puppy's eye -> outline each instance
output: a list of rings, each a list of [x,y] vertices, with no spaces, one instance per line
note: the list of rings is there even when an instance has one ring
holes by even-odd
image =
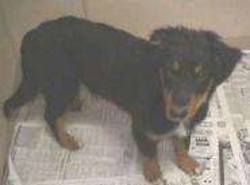
[[[174,62],[173,66],[173,70],[174,72],[178,72],[180,70],[180,66],[178,62]]]
[[[199,65],[195,67],[194,70],[195,75],[199,76],[203,76],[204,74],[203,67],[200,65]]]

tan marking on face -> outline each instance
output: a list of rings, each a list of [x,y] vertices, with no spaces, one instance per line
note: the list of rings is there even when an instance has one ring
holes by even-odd
[[[166,98],[164,95],[164,101],[166,114],[167,118],[171,119],[171,113],[169,112],[173,109],[170,109],[174,106],[171,96],[172,98],[172,92],[170,92],[167,96]]]
[[[195,65],[194,72],[197,76],[202,76],[203,74],[203,69],[202,65],[197,65],[196,67]]]
[[[202,69],[202,66],[200,65],[196,65],[195,68],[195,73],[199,73]]]
[[[174,62],[173,66],[173,70],[177,72],[178,71],[180,70],[180,66],[178,62]]]
[[[207,99],[213,83],[213,80],[211,80],[207,88],[203,94],[198,94],[200,95],[194,96],[192,97],[190,103],[189,102],[188,113],[188,117],[190,118],[194,117],[200,107]]]

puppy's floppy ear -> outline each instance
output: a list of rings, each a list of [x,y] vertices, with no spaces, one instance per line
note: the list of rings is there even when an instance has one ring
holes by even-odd
[[[228,78],[232,72],[235,67],[237,63],[240,59],[242,55],[241,51],[239,49],[228,46],[224,43],[222,41],[220,37],[216,34],[212,32],[206,32],[207,39],[210,45],[211,50],[212,54],[213,66],[212,64],[213,69],[212,70],[216,78],[215,77],[217,84],[219,84]]]

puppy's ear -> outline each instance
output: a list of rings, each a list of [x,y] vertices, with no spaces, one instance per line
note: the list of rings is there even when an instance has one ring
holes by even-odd
[[[220,83],[227,79],[231,74],[237,63],[240,59],[242,55],[241,51],[238,49],[229,47],[225,45],[222,47],[217,48],[216,53],[217,57],[216,58],[217,61],[216,62],[218,65],[215,70],[216,72],[216,78],[218,83]]]
[[[213,63],[212,67],[214,67],[213,71],[216,78],[217,84],[219,84],[228,78],[231,74],[237,63],[240,59],[242,55],[241,51],[239,49],[228,46],[224,43],[223,43],[218,35],[212,32],[207,32],[207,38],[211,48],[212,56]]]

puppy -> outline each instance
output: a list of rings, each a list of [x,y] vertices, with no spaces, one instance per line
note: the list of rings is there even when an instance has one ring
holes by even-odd
[[[59,144],[63,147],[73,151],[80,148],[75,139],[64,130],[64,115],[67,110],[71,109],[78,96],[80,84],[85,84],[92,92],[115,103],[122,109],[128,112],[132,118],[132,133],[139,150],[144,158],[144,176],[149,181],[155,181],[161,177],[161,171],[157,159],[157,144],[162,137],[167,135],[172,137],[176,154],[176,164],[188,173],[197,173],[200,165],[187,154],[188,145],[184,145],[185,134],[180,134],[180,130],[187,133],[206,116],[209,100],[218,85],[222,83],[232,72],[241,55],[240,50],[225,45],[217,34],[209,31],[188,29],[183,27],[160,29],[154,31],[149,40],[145,40],[134,36],[126,32],[104,24],[96,23],[73,17],[64,17],[43,23],[26,34],[23,39],[21,49],[21,59],[23,75],[21,84],[17,90],[4,104],[4,113],[8,119],[12,116],[13,111],[32,99],[40,92],[44,95],[46,103],[45,113],[44,117]]]

